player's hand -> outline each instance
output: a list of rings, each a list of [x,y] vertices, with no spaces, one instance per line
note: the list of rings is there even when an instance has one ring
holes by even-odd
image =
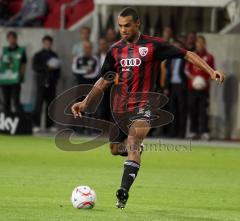
[[[219,71],[214,71],[212,75],[211,76],[212,80],[215,80],[220,82],[221,83],[225,82],[224,81],[224,77],[225,79],[224,73],[223,73]]]
[[[86,110],[86,106],[84,102],[77,102],[79,103],[75,103],[71,108],[71,110],[74,116],[74,118],[80,117],[80,118],[82,117],[82,113]]]

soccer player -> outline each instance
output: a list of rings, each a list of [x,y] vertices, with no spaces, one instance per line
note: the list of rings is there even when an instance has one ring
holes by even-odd
[[[166,59],[175,58],[183,58],[192,63],[209,74],[211,79],[223,82],[224,78],[224,74],[214,70],[203,60],[199,56],[192,52],[173,46],[159,38],[147,36],[140,33],[140,20],[138,14],[135,9],[129,7],[122,10],[118,17],[118,23],[120,32],[122,39],[110,47],[101,70],[99,79],[84,100],[73,105],[71,109],[74,117],[81,117],[93,100],[108,87],[114,83],[108,78],[107,73],[112,72],[117,72],[114,82],[117,84],[117,89],[113,90],[112,101],[112,113],[120,113],[119,115],[130,112],[137,109],[136,116],[127,122],[123,119],[127,126],[127,131],[120,127],[120,132],[118,136],[110,139],[110,147],[112,155],[127,155],[127,159],[124,164],[124,170],[120,187],[116,192],[118,208],[124,208],[129,196],[128,192],[136,177],[140,167],[141,159],[141,153],[140,149],[142,141],[147,135],[151,127],[151,107],[147,102],[147,92],[153,92],[160,62]],[[124,145],[127,149],[127,154],[122,150]]]

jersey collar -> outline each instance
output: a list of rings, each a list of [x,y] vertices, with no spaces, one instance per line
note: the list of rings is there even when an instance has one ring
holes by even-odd
[[[142,36],[141,32],[139,32],[138,35],[138,37],[136,41],[134,42],[128,42],[128,41],[123,39],[124,43],[127,44],[131,44],[129,45],[133,44],[137,44],[141,38]]]

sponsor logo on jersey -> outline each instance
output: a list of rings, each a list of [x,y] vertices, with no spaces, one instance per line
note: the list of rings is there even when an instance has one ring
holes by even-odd
[[[145,110],[144,108],[140,108],[137,114],[139,114],[149,118],[151,115],[151,111],[149,110]]]
[[[148,52],[148,48],[146,47],[140,47],[139,49],[139,53],[142,57],[146,56]]]
[[[128,58],[126,59],[121,59],[120,63],[122,67],[129,67],[140,66],[141,64],[141,59],[139,58]]]

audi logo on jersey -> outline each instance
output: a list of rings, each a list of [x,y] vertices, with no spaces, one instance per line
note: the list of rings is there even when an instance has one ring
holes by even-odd
[[[122,59],[120,62],[121,66],[124,67],[129,67],[140,66],[141,64],[141,59],[139,58],[129,58],[125,59]]]

